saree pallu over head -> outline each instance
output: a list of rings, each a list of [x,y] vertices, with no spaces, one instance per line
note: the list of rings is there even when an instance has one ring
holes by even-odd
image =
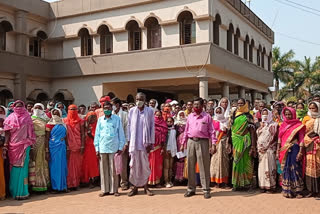
[[[288,152],[293,145],[296,144],[300,145],[303,141],[303,137],[299,137],[300,134],[300,136],[304,136],[305,132],[305,126],[298,120],[296,116],[296,112],[293,108],[287,107],[283,109],[282,113],[284,121],[283,122],[280,127],[279,132],[279,138],[281,142],[280,158],[279,159],[281,166],[282,170],[283,170],[286,160],[288,153]],[[292,118],[293,119],[289,120],[285,117],[285,113],[286,109],[290,111],[292,115]]]
[[[160,145],[161,143],[165,143],[168,131],[168,129],[167,125],[165,121],[162,117],[156,117],[155,115],[155,145]]]
[[[12,166],[23,167],[26,154],[25,152],[26,148],[35,143],[36,139],[36,135],[35,134],[32,120],[26,109],[24,103],[19,100],[13,104],[14,108],[14,112],[7,117],[4,123],[4,131],[10,131],[10,139],[8,152],[9,154],[10,165]],[[17,103],[21,103],[24,105],[21,107],[15,107]]]

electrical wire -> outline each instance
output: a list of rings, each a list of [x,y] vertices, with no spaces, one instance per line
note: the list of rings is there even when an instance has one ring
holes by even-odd
[[[286,3],[279,0],[273,0],[277,2],[285,5],[288,6],[298,9],[307,13],[315,15],[320,17],[320,14],[318,13],[313,12],[302,8],[297,6],[295,6],[291,4]]]
[[[305,8],[311,10],[318,12],[320,12],[320,10],[307,6],[301,4],[293,1],[287,0],[282,0],[285,1],[290,2],[291,3]]]
[[[276,32],[276,34],[286,37],[290,39],[292,39],[300,42],[307,43],[313,45],[315,45],[320,46],[320,43],[316,43],[311,41],[309,41],[302,39],[290,36],[286,34],[284,34],[280,32]]]

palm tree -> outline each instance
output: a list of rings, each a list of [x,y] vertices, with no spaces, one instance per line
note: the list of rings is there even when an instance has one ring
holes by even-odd
[[[313,64],[310,57],[306,57],[305,56],[304,61],[298,61],[298,60],[294,62],[295,66],[293,75],[291,79],[288,83],[289,88],[293,89],[294,93],[299,97],[307,97],[313,94],[320,86],[320,57],[316,57],[315,61]]]
[[[295,54],[293,50],[289,50],[289,51],[283,54],[281,54],[280,49],[280,47],[275,47],[273,50],[272,68],[274,76],[276,96],[278,95],[280,82],[288,83],[291,79],[290,78],[293,74],[293,69],[294,65],[293,60]]]

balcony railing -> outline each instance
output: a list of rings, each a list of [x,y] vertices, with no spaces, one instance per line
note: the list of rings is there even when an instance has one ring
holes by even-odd
[[[248,7],[240,0],[225,0],[240,13],[248,20],[260,30],[269,38],[274,42],[274,33],[258,16]]]

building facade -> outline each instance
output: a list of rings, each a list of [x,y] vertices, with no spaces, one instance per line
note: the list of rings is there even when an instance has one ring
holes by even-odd
[[[272,46],[274,42],[274,32],[240,0],[87,0],[65,0],[49,3],[39,0],[0,0],[0,103],[5,104],[11,99],[18,99],[43,102],[51,98],[69,103],[84,104],[97,100],[103,95],[111,93],[124,100],[131,101],[136,92],[143,91],[150,98],[154,97],[159,99],[172,98],[186,101],[198,95],[204,98],[225,96],[233,98],[241,97],[251,99],[258,97],[265,98],[268,94],[268,87],[273,84],[272,63]]]

